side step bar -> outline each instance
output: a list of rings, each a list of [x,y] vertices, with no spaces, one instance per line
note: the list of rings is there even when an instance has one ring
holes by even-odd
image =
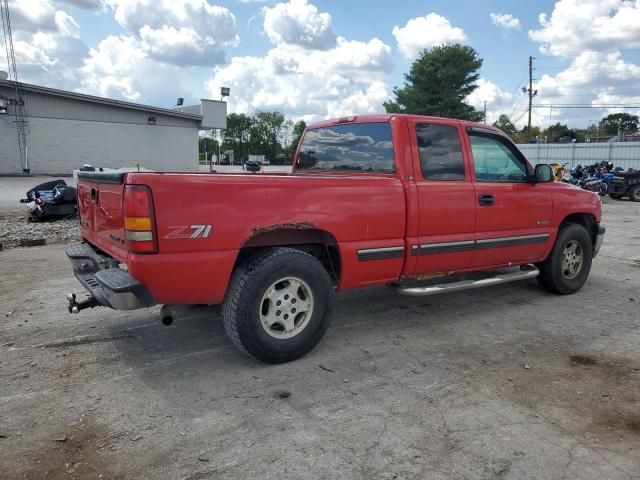
[[[503,284],[537,277],[540,273],[537,267],[531,265],[521,266],[521,270],[507,273],[499,273],[490,277],[473,280],[463,280],[426,286],[407,286],[401,285],[397,287],[397,291],[401,294],[411,296],[427,296],[450,292],[459,291]]]

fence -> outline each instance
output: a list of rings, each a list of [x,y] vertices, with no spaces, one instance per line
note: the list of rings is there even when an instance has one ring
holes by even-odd
[[[616,167],[640,169],[640,142],[612,142],[608,143],[551,144],[518,144],[518,147],[532,164],[545,163],[556,163],[563,164],[567,163],[572,167],[578,164],[587,165],[602,161],[611,161]]]

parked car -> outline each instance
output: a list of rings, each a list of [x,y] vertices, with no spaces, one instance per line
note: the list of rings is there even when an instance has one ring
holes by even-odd
[[[624,197],[628,197],[633,201],[640,202],[640,171],[626,171],[628,172],[615,171],[609,186],[609,194],[612,199],[621,199]]]
[[[498,129],[486,125],[449,119],[404,115],[367,115],[327,121],[309,127],[300,140],[292,174],[80,173],[78,187],[79,221],[84,242],[66,248],[76,276],[91,296],[82,302],[68,295],[70,312],[101,305],[117,309],[135,309],[165,303],[162,315],[167,324],[172,320],[168,304],[222,304],[223,323],[230,340],[243,352],[265,362],[287,362],[303,355],[314,347],[328,328],[334,290],[343,291],[386,284],[407,295],[424,295],[500,284],[535,277],[544,289],[560,294],[572,294],[584,285],[604,237],[599,195],[555,181],[549,165],[532,167],[510,139]]]

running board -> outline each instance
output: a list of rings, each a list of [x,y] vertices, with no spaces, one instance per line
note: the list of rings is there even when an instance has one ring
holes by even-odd
[[[400,285],[396,288],[400,294],[411,296],[427,296],[450,292],[479,288],[509,283],[534,278],[538,276],[540,272],[534,265],[527,265],[522,267],[519,271],[504,273],[499,273],[490,277],[472,280],[463,280],[426,286],[408,286]]]

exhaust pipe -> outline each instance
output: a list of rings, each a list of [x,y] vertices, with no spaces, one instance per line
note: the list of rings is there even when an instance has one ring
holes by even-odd
[[[163,305],[160,311],[160,317],[162,324],[166,326],[170,326],[173,322],[176,317],[175,306],[173,305]]]

